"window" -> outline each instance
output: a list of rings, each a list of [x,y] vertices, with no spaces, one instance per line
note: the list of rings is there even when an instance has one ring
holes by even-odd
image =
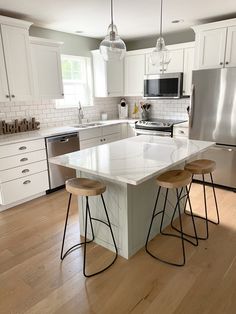
[[[82,106],[87,106],[92,105],[92,89],[91,66],[91,62],[90,58],[76,56],[62,55],[61,59],[62,61],[62,74],[64,90],[64,99],[57,100],[57,108],[68,107],[78,107],[79,101]]]

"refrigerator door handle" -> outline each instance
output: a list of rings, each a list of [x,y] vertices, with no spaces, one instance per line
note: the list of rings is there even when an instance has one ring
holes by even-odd
[[[192,84],[190,98],[190,127],[191,129],[193,125],[194,111],[194,96],[195,86],[196,85]]]

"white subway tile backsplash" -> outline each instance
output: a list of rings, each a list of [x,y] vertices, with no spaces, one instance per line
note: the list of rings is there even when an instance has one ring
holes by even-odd
[[[37,101],[26,102],[22,102],[0,103],[0,107],[1,119],[8,121],[10,121],[14,119],[18,119],[34,117],[41,122],[41,127],[51,127],[65,125],[69,125],[78,124],[78,108],[69,108],[57,109],[55,105],[57,101],[53,100],[47,100],[41,101],[37,100]],[[85,119],[88,119],[88,121],[99,120],[101,119],[101,113],[106,111],[108,115],[108,119],[113,119],[118,118],[118,112],[117,105],[121,98],[94,98],[94,105],[90,107],[84,107],[83,110]]]
[[[126,99],[129,105],[129,115],[132,116],[132,115],[133,110],[135,102],[138,106],[139,104],[139,109],[140,111],[140,101],[146,102],[151,104],[150,116],[151,118],[170,119],[175,119],[186,120],[188,119],[187,108],[188,107],[190,102],[189,98],[171,99],[146,100],[140,97],[126,97]]]

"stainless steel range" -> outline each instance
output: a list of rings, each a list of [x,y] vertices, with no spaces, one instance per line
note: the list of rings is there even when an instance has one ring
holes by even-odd
[[[146,135],[163,136],[167,136],[172,137],[173,135],[173,127],[174,125],[185,121],[181,120],[176,120],[156,119],[151,119],[147,121],[141,120],[136,122],[135,125],[135,131],[136,135]]]

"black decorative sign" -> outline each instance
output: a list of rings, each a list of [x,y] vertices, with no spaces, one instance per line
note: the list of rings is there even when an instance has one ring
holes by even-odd
[[[0,135],[6,134],[10,134],[24,132],[28,131],[39,130],[40,128],[40,122],[36,121],[37,120],[33,117],[34,118],[28,119],[30,120],[24,119],[20,121],[17,119],[16,119],[12,122],[10,122],[0,121]]]

